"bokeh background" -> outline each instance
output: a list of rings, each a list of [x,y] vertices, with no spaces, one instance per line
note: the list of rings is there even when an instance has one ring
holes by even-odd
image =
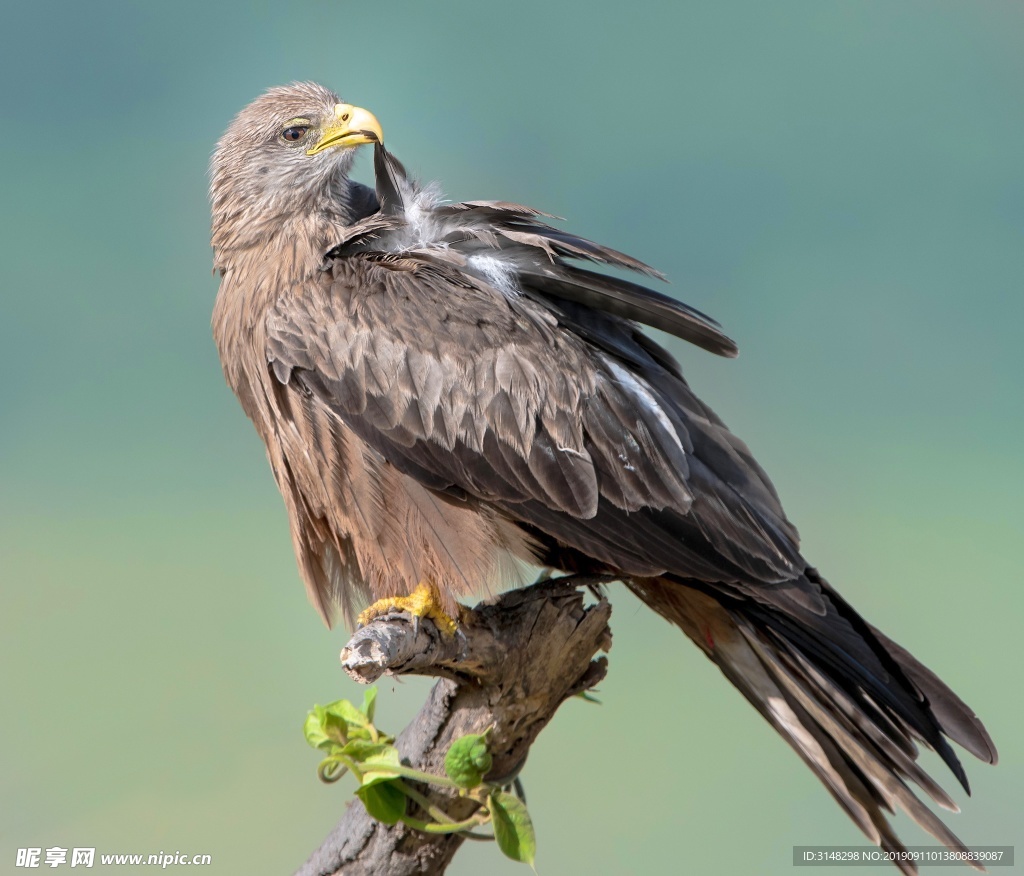
[[[0,662],[0,872],[13,872],[16,847],[87,846],[106,852],[211,853],[214,873],[290,873],[324,837],[344,806],[351,788],[321,786],[299,728],[311,704],[360,694],[336,664],[345,631],[326,631],[303,597],[283,511],[259,441],[223,382],[208,325],[217,283],[210,273],[205,171],[212,145],[234,113],[268,86],[315,78],[379,115],[392,148],[419,176],[442,180],[452,198],[515,198],[568,218],[573,230],[633,253],[667,272],[675,294],[719,318],[744,351],[732,362],[674,343],[692,383],[759,455],[802,531],[806,553],[862,612],[929,663],[983,715],[1003,754],[999,768],[967,764],[976,794],[949,823],[972,844],[1022,844],[1024,819],[1022,506],[1024,409],[1024,7],[1018,1],[736,2],[133,2],[6,3],[0,13],[1,208],[0,213]],[[678,632],[615,587],[611,671],[596,705],[571,701],[536,744],[524,777],[539,835],[539,873],[790,873],[793,844],[860,844],[860,835],[791,752]],[[383,685],[379,723],[397,731],[425,697],[426,681]],[[490,847],[469,843],[450,873],[523,873]],[[931,841],[900,818],[908,843]]]

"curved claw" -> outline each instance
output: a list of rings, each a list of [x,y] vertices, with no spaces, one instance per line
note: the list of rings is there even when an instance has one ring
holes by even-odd
[[[414,632],[418,632],[419,618],[430,618],[443,636],[450,638],[456,635],[459,627],[458,620],[447,614],[441,606],[441,600],[435,587],[428,582],[421,582],[412,593],[407,596],[385,597],[375,602],[358,615],[357,621],[361,627],[393,610],[406,611],[413,616]]]

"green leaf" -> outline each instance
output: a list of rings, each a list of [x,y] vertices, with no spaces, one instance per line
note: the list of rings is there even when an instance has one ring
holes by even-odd
[[[348,723],[333,711],[330,711],[332,704],[322,709],[321,730],[326,737],[335,745],[342,746],[348,742],[349,730],[350,728]]]
[[[346,756],[358,764],[379,756],[384,755],[394,747],[385,742],[374,742],[363,739],[352,739],[343,747],[339,749],[338,753]]]
[[[316,705],[306,718],[304,732],[307,741],[312,747],[330,751],[336,746],[344,746],[354,739],[371,740],[373,736],[371,717],[346,700],[339,700],[324,706]],[[364,699],[364,708],[373,713],[375,702],[375,691],[372,695],[368,692]],[[378,741],[391,741],[390,737],[378,734]]]
[[[394,825],[405,815],[407,799],[404,793],[397,787],[396,780],[383,781],[370,785],[365,784],[358,789],[356,793],[362,801],[368,813],[375,819],[387,825]]]
[[[485,735],[469,734],[459,738],[451,745],[446,755],[444,765],[445,771],[450,779],[463,788],[472,788],[480,784],[485,774],[492,768],[492,757],[487,747]]]
[[[364,694],[362,711],[369,723],[373,722],[375,712],[375,708],[378,690],[376,687],[371,687],[366,690]]]
[[[355,727],[366,727],[370,722],[367,716],[353,705],[350,701],[342,699],[334,702],[325,706],[325,711],[330,715],[335,716],[346,723]]]
[[[306,740],[311,747],[319,749],[329,749],[333,744],[332,740],[328,738],[323,729],[323,724],[320,715],[318,715],[317,710],[323,713],[322,707],[316,706],[307,715],[304,724],[303,730]]]
[[[346,700],[340,700],[325,706],[326,715],[325,728],[328,735],[334,737],[331,731],[336,728],[343,738],[338,739],[339,743],[343,745],[351,738],[370,739],[371,735],[369,728],[370,720],[350,702]]]
[[[364,759],[360,766],[362,773],[362,786],[365,787],[395,779],[398,772],[394,769],[401,766],[398,750],[393,745],[385,745],[381,752],[370,756]]]
[[[533,826],[525,804],[512,794],[496,791],[489,798],[495,838],[500,849],[509,858],[533,866],[536,852],[536,840]]]

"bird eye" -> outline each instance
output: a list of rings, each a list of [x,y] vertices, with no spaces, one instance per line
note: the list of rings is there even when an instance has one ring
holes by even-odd
[[[282,131],[281,136],[283,139],[289,142],[296,142],[302,139],[308,131],[309,127],[304,125],[299,125],[297,126],[290,126]]]

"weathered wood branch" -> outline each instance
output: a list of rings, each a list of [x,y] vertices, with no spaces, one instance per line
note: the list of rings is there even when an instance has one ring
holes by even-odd
[[[464,614],[457,637],[445,640],[430,621],[415,620],[405,613],[390,613],[356,632],[342,652],[343,668],[357,681],[370,684],[382,675],[420,674],[441,677],[416,718],[401,734],[396,743],[406,764],[428,773],[443,774],[443,758],[454,739],[491,728],[489,745],[494,761],[487,780],[507,784],[519,774],[534,740],[564,700],[595,685],[606,675],[606,657],[594,657],[611,646],[610,604],[603,598],[586,608],[579,587],[599,585],[604,579],[575,577],[550,580],[509,592]],[[464,839],[458,835],[431,835],[398,824],[390,828],[370,818],[359,801],[354,800],[323,844],[298,871],[297,876],[442,874]],[[419,785],[420,792],[458,821],[470,817],[478,805],[472,800],[435,786]]]

